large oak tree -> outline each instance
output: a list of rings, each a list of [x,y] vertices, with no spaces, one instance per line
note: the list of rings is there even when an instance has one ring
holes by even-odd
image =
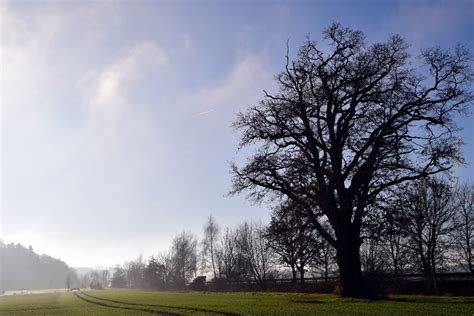
[[[343,27],[335,23],[324,31],[324,37],[329,45],[324,49],[310,39],[303,45],[294,61],[287,60],[285,70],[277,76],[279,91],[273,94],[266,92],[262,101],[239,115],[234,125],[241,133],[241,147],[255,147],[256,151],[243,166],[232,165],[234,193],[247,191],[250,197],[259,200],[267,198],[287,198],[300,204],[316,229],[336,248],[343,296],[366,297],[371,295],[361,272],[359,247],[363,242],[361,231],[368,207],[393,186],[449,170],[454,164],[462,161],[460,150],[461,141],[453,117],[465,111],[473,98],[469,88],[472,77],[469,52],[460,46],[450,51],[437,48],[424,50],[414,64],[408,53],[408,46],[400,36],[393,36],[383,43],[368,44],[362,32]],[[335,234],[335,239],[321,225],[320,218],[327,218]]]

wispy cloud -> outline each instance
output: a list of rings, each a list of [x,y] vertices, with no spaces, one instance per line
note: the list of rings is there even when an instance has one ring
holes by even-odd
[[[158,71],[160,67],[164,66],[169,60],[168,55],[156,43],[150,42],[144,42],[129,49],[109,65],[95,75],[89,82],[89,89],[85,89],[85,94],[84,96],[89,107],[91,118],[95,120],[100,120],[99,124],[116,124],[120,122],[131,108],[133,103],[129,96],[132,90],[143,83],[142,81],[149,75]]]
[[[247,56],[237,62],[230,70],[223,80],[212,86],[205,86],[197,91],[183,97],[179,102],[180,106],[192,111],[200,110],[197,115],[204,115],[216,111],[220,112],[224,110],[228,113],[234,113],[245,107],[258,101],[262,95],[262,89],[270,89],[274,86],[273,75],[269,69],[265,67],[262,61],[257,56]]]

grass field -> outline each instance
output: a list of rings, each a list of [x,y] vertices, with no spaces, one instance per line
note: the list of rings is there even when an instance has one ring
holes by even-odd
[[[103,291],[76,291],[72,293],[48,293],[0,296],[0,315],[147,315],[151,314],[164,315],[404,315],[474,315],[474,297],[392,296],[388,300],[371,301],[340,298],[334,295],[293,293],[222,293],[196,292],[152,292],[125,290],[107,290]]]

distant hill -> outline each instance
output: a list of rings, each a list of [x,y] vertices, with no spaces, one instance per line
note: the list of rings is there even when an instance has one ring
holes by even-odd
[[[27,248],[19,244],[4,244],[0,239],[0,292],[15,290],[31,290],[48,289],[63,288],[67,287],[67,281],[70,274],[70,269],[66,263],[58,259],[53,258],[47,255],[39,255],[34,252],[31,246]]]

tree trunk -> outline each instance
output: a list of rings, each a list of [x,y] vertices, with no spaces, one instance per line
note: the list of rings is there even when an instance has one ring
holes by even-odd
[[[341,296],[346,297],[368,298],[372,298],[373,294],[368,287],[363,276],[361,269],[360,254],[359,250],[361,242],[359,236],[355,237],[348,233],[338,235],[337,256],[337,261],[339,268],[341,284],[342,287],[341,292]]]
[[[326,285],[328,282],[328,265],[326,262],[325,264],[324,278]]]
[[[302,267],[299,269],[300,273],[300,284],[303,285],[305,280],[304,279],[304,273],[305,275],[304,267]]]
[[[436,278],[436,262],[435,260],[434,249],[431,255],[431,270],[432,278],[434,293],[437,295],[439,295],[439,293]]]
[[[214,259],[214,255],[213,242],[213,237],[211,236],[210,246],[211,254],[211,261],[214,275],[214,279],[216,279],[217,276],[216,271]]]
[[[291,266],[292,272],[292,284],[295,285],[296,285],[297,279],[297,272],[295,267],[293,266]]]

